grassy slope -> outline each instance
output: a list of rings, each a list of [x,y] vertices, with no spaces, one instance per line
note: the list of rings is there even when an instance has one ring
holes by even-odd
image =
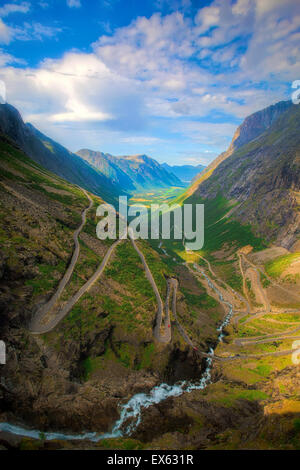
[[[298,386],[292,379],[295,369],[289,356],[281,357],[264,357],[260,359],[245,359],[226,363],[219,368],[227,385],[220,388],[218,383],[211,385],[206,392],[194,392],[194,396],[207,399],[229,407],[234,412],[236,400],[259,401],[267,414],[274,408],[274,424],[285,427],[291,438],[285,438],[283,434],[277,433],[271,420],[262,427],[261,433],[246,443],[241,438],[241,432],[233,427],[220,436],[220,444],[216,443],[212,448],[300,448],[300,437],[295,422],[299,421],[300,401]],[[246,245],[251,245],[254,251],[260,251],[267,247],[268,243],[254,235],[251,226],[242,225],[231,217],[225,217],[238,202],[228,200],[219,192],[217,196],[210,199],[202,199],[188,191],[175,199],[176,203],[203,203],[205,207],[205,243],[199,254],[209,259],[215,272],[233,288],[242,292],[241,278],[235,253],[240,248]],[[245,346],[241,349],[231,344],[234,339],[286,331],[290,327],[296,327],[300,322],[299,315],[294,316],[282,314],[264,317],[244,325],[245,317],[240,321],[237,327],[228,327],[229,340],[219,345],[216,354],[256,354],[291,349],[293,340],[283,340],[270,343]],[[277,278],[299,257],[299,253],[281,256],[265,264],[266,272],[272,277]],[[179,257],[187,261],[197,262],[206,268],[205,263],[197,259],[197,253],[187,254],[181,241],[163,240],[163,245],[171,256]],[[158,439],[153,445],[161,448],[177,446],[175,434],[170,434]],[[234,158],[238,159],[261,147],[263,141],[256,141],[245,146],[236,152]],[[272,133],[263,139],[264,145],[270,145],[280,137],[280,132],[276,127]],[[188,434],[191,439],[197,431],[198,422],[202,415],[196,415],[194,424]],[[243,168],[239,168],[231,174],[231,182],[238,178]],[[261,281],[264,288],[268,288],[270,283],[265,276],[261,275]],[[291,117],[290,128],[292,134],[297,127],[296,120]],[[217,185],[217,179],[212,175],[205,175],[205,180],[208,176],[212,186]],[[269,322],[270,319],[283,322],[282,324]],[[196,298],[191,297],[191,301],[197,302]],[[249,163],[246,158],[244,168]],[[257,432],[253,423],[253,433]],[[242,388],[237,387],[237,381]],[[223,251],[223,257],[219,256]]]
[[[166,365],[165,358],[152,342],[151,329],[153,318],[153,296],[138,265],[138,260],[129,243],[124,243],[118,250],[102,281],[98,283],[77,305],[56,331],[43,338],[46,343],[67,356],[70,348],[76,346],[72,353],[76,359],[81,380],[98,378],[116,364],[122,368],[136,370],[157,370],[157,363],[163,369]],[[29,193],[55,204],[55,210],[43,217],[20,204],[9,201],[6,205],[7,191],[2,185],[1,190],[4,197],[1,206],[2,215],[1,238],[8,256],[6,263],[8,271],[19,272],[22,281],[24,277],[23,266],[19,256],[21,252],[33,256],[32,271],[26,272],[25,290],[12,281],[9,286],[15,299],[10,307],[10,311],[17,311],[23,306],[26,295],[27,311],[43,296],[53,291],[66,266],[72,250],[71,236],[80,219],[80,212],[88,203],[80,190],[41,168],[5,142],[1,143],[0,154],[5,167],[1,167],[1,179],[8,184],[13,181],[16,189],[27,188]],[[222,217],[231,209],[232,203],[219,196],[206,203],[206,214],[205,243],[202,253],[210,259],[228,282],[239,283],[234,277],[235,264],[232,260],[217,260],[213,254],[225,246],[235,249],[250,243],[257,251],[265,247],[264,242],[253,236],[249,227],[242,226],[236,222]],[[211,386],[212,400],[230,407],[235,399],[261,400],[266,397],[263,382],[272,379],[272,374],[282,371],[290,364],[289,358],[267,358],[257,361],[237,361],[222,370],[230,384],[224,389],[217,389],[215,399],[213,394],[214,386]],[[198,284],[196,292],[189,280],[182,284],[183,303],[179,310],[180,320],[189,333],[198,335],[197,340],[203,340],[208,332],[199,331],[197,325],[199,313],[205,311],[212,322],[211,326],[220,319],[220,314],[212,318],[217,309],[214,301]],[[82,251],[78,266],[68,288],[68,293],[72,293],[91,275],[101,257],[82,241]],[[163,295],[164,291],[164,274],[178,273],[178,265],[169,258],[159,259],[148,243],[142,242],[143,249]],[[246,327],[241,326],[238,335],[255,335],[269,326],[263,319]],[[104,335],[103,347],[93,348],[93,338],[99,334],[113,330],[113,336]],[[163,242],[168,250],[184,257],[183,245]],[[254,347],[249,346],[244,352],[265,351],[278,346],[264,344]],[[91,212],[86,232],[91,237],[95,224],[95,214]],[[24,330],[26,341],[17,345],[24,357],[28,354],[28,337]],[[231,381],[238,380],[243,384],[241,392]],[[256,384],[257,392],[250,393],[246,387]],[[230,351],[225,342],[217,352]],[[282,341],[280,348],[285,349],[288,341]],[[285,382],[278,385],[278,390],[287,386]],[[296,399],[291,391],[288,400]],[[49,188],[67,193],[50,192]],[[107,244],[99,243],[103,249],[107,249]],[[175,332],[175,340],[181,341]],[[122,266],[126,261],[126,267],[122,271]],[[233,337],[237,333],[230,331]],[[139,445],[134,441],[132,445]]]
[[[25,301],[26,321],[21,324],[27,338],[25,325],[38,302],[42,301],[54,291],[68,264],[73,248],[72,235],[81,220],[80,212],[89,204],[81,190],[42,168],[6,141],[0,141],[0,154],[1,181],[28,200],[21,200],[0,183],[0,189],[3,196],[1,204],[2,219],[0,230],[2,244],[6,253],[5,269],[11,272],[17,272],[20,280],[8,282],[9,289],[15,300],[7,309],[18,315]],[[52,332],[43,337],[44,344],[59,352],[67,363],[74,361],[73,373],[83,381],[106,370],[108,374],[110,369],[116,366],[134,371],[144,369],[162,373],[168,362],[172,346],[162,355],[160,346],[153,344],[152,329],[156,308],[153,293],[146,279],[139,258],[129,242],[124,242],[117,250],[103,277],[93,287],[75,306],[66,319]],[[61,297],[61,302],[65,301],[79,289],[93,273],[101,261],[110,243],[97,240],[95,236],[97,204],[102,201],[93,195],[95,204],[87,216],[87,223],[80,238],[81,250],[80,256],[71,279]],[[205,346],[207,332],[212,336],[222,311],[219,307],[212,310],[208,295],[205,302],[199,303],[187,289],[179,302],[178,313],[181,322],[197,343],[201,342]],[[147,242],[140,242],[141,246],[164,299],[166,292],[165,276],[175,275],[173,268],[155,252]],[[184,349],[185,345],[175,327],[174,338],[179,348]],[[206,327],[202,330],[198,324],[198,312],[204,313]],[[30,259],[30,269],[23,266],[23,257]],[[31,199],[40,209],[30,204]],[[55,307],[54,312],[58,310],[60,304]]]

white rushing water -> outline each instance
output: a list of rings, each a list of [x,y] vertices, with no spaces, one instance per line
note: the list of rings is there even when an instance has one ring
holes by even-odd
[[[190,392],[194,390],[203,390],[211,381],[211,373],[214,351],[211,347],[209,353],[210,357],[206,359],[206,366],[199,381],[182,381],[173,385],[163,383],[155,387],[148,393],[140,393],[135,395],[125,404],[121,405],[120,417],[115,423],[111,432],[103,434],[94,433],[70,434],[51,432],[42,432],[38,430],[32,430],[8,423],[0,423],[0,431],[5,431],[17,435],[38,439],[52,440],[56,439],[61,440],[81,440],[85,439],[95,442],[99,441],[105,438],[115,438],[125,436],[129,436],[137,427],[141,423],[142,415],[142,410],[148,408],[153,404],[157,404],[170,397],[174,397],[179,396],[183,393]],[[202,270],[197,266],[198,270],[206,279],[210,287],[218,294],[220,301],[230,308],[222,323],[217,329],[219,333],[218,342],[222,341],[224,334],[224,329],[229,323],[233,313],[233,306],[223,298],[222,294],[214,285]]]

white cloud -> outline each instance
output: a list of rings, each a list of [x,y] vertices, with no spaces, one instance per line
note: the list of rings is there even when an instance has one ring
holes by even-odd
[[[24,60],[16,58],[10,54],[7,53],[0,49],[0,67],[3,67],[9,64],[13,64],[26,65],[26,63]]]
[[[237,2],[233,5],[232,10],[232,12],[236,15],[246,15],[251,9],[252,4],[252,0],[237,0]]]
[[[111,9],[121,0],[99,0],[101,1],[101,5],[105,8]]]
[[[62,28],[57,27],[47,26],[37,22],[24,22],[23,27],[19,26],[11,27],[9,29],[11,37],[11,40],[29,41],[34,40],[42,41],[45,38],[56,38],[58,34],[62,32]]]
[[[200,9],[194,20],[178,11],[163,16],[157,12],[149,18],[139,17],[127,27],[119,28],[108,36],[103,36],[94,44],[92,54],[72,52],[57,60],[46,60],[34,69],[9,67],[0,71],[7,83],[8,97],[19,108],[38,126],[66,144],[80,139],[84,142],[113,142],[118,141],[130,146],[169,146],[168,138],[181,138],[215,152],[226,147],[231,138],[237,122],[248,114],[284,98],[289,81],[300,77],[299,50],[299,33],[300,13],[298,4],[286,0],[286,8],[274,0],[266,0],[267,6],[262,8],[259,0],[215,0],[210,6]],[[7,29],[0,19],[0,40],[7,43],[12,38],[25,40],[32,39],[55,38],[60,31],[37,24],[26,23],[23,28]],[[210,122],[206,125],[202,122],[208,115]],[[170,136],[162,139],[162,132]],[[9,61],[9,57],[3,57],[3,62]]]
[[[18,4],[14,3],[8,3],[0,7],[0,17],[4,17],[7,16],[12,13],[26,13],[30,10],[30,6],[31,6],[29,2],[22,2]]]
[[[81,1],[79,0],[67,0],[67,6],[71,8],[80,8],[81,6]]]
[[[125,137],[121,138],[121,141],[125,143],[132,144],[137,144],[145,146],[151,145],[154,143],[159,143],[163,141],[164,140],[156,137],[142,136],[132,136],[130,137]]]
[[[198,28],[199,33],[204,33],[212,27],[215,26],[219,25],[220,21],[221,7],[219,6],[209,6],[211,7],[206,7],[199,10],[195,18],[195,23],[199,25],[199,30]]]
[[[189,121],[191,122],[177,123],[173,123],[173,131],[179,133],[183,133],[185,136],[198,144],[206,147],[209,146],[213,148],[217,148],[220,147],[225,149],[231,140],[234,132],[236,129],[236,124],[222,123],[217,123],[201,122]],[[203,151],[203,153],[209,153],[207,152]]]
[[[3,22],[1,18],[0,19],[0,44],[9,44],[11,40],[12,36],[10,28]]]

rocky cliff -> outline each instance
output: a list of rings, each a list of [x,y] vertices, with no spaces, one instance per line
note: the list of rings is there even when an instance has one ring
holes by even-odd
[[[231,215],[244,224],[250,224],[254,232],[259,236],[267,240],[281,245],[287,248],[291,248],[299,236],[299,212],[300,166],[300,107],[289,102],[281,102],[248,117],[238,129],[228,150],[222,154],[204,171],[196,182],[188,190],[185,197],[193,196],[208,199],[214,198],[220,193],[229,200],[235,200],[238,204]]]

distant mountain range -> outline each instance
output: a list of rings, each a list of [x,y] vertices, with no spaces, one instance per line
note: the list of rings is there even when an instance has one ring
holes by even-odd
[[[300,106],[292,104],[289,100],[268,107],[247,117],[237,130],[227,151],[218,156],[199,176],[181,198],[181,202],[191,198],[212,199],[220,195],[237,203],[230,215],[243,224],[250,224],[255,233],[269,241],[290,249],[295,243],[299,245],[300,227],[299,205],[300,175]]]
[[[165,169],[155,160],[145,155],[141,155],[118,157],[89,150],[82,150],[75,154],[42,133],[30,123],[25,124],[18,110],[9,104],[1,104],[0,109],[0,132],[11,139],[14,143],[36,162],[45,168],[72,183],[80,186],[98,195],[108,202],[114,202],[119,195],[125,195],[132,191],[141,191],[145,189],[175,186],[183,186],[182,182],[176,176]]]
[[[114,156],[107,153],[105,154],[99,151],[95,151],[87,149],[81,149],[76,154],[86,161],[111,180],[114,184],[119,185],[126,191],[140,191],[144,189],[169,187],[170,186],[182,186],[181,180],[174,174],[168,171],[155,160],[146,155],[120,156]]]
[[[184,183],[187,184],[191,182],[195,176],[196,176],[205,169],[205,166],[200,164],[195,166],[191,165],[168,165],[167,163],[163,163],[162,166],[165,169],[169,172],[172,173]]]
[[[25,124],[19,112],[12,106],[8,104],[4,104],[0,106],[0,133],[4,134],[9,137],[30,157],[45,168],[70,182],[81,186],[100,196],[107,201],[112,202],[116,199],[120,192],[124,192],[123,189],[114,184],[111,180],[83,160],[78,156],[40,132],[31,124]]]

